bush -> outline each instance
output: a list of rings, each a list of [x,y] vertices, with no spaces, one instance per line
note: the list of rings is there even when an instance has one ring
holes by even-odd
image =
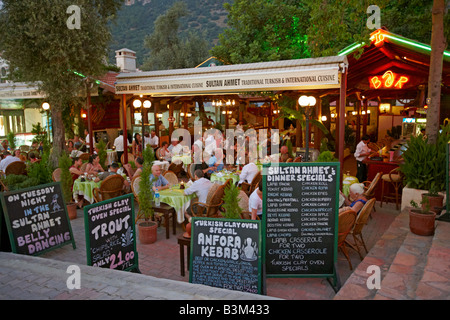
[[[240,215],[242,211],[242,210],[239,206],[239,202],[240,198],[238,198],[240,192],[240,188],[235,185],[236,184],[230,183],[226,188],[224,194],[224,203],[222,206],[225,210],[226,211],[221,214],[226,218],[231,219],[241,219]]]
[[[69,156],[65,153],[63,153],[59,160],[59,167],[61,170],[60,182],[63,195],[65,202],[68,203],[72,202],[72,193],[73,181],[72,176],[69,170],[72,165],[72,161]]]
[[[412,136],[407,145],[407,150],[403,153],[404,163],[400,165],[400,170],[405,176],[404,181],[408,187],[417,189],[428,190],[432,189],[438,192],[444,191],[446,187],[446,181],[448,178],[446,174],[446,148],[450,138],[450,125],[443,127],[438,136],[436,144],[429,144],[427,139],[420,135],[416,137]]]

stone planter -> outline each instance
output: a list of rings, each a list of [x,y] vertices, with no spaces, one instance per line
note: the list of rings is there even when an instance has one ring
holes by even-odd
[[[410,201],[413,200],[418,204],[420,204],[422,200],[422,194],[427,193],[428,193],[428,190],[414,189],[407,186],[405,186],[402,191],[402,197],[401,208],[402,212],[405,208],[410,207],[411,207]],[[445,197],[445,194],[446,193],[443,192],[439,193]],[[445,199],[444,197],[444,201],[445,203]]]

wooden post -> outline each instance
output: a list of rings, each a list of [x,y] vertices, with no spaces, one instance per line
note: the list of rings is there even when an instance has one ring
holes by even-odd
[[[174,116],[174,108],[173,104],[169,104],[169,119],[173,120]],[[171,137],[174,130],[174,121],[169,121],[169,140],[170,138]],[[169,142],[170,144],[170,141]]]
[[[364,100],[363,102],[365,114],[363,118],[364,119],[363,124],[363,130],[362,134],[363,136],[367,134],[367,130],[368,120],[367,122],[368,116],[368,100]],[[359,140],[357,140],[357,143],[359,143]]]
[[[341,81],[339,101],[339,132],[338,136],[339,144],[339,161],[341,166],[340,175],[341,175],[340,179],[341,189],[342,187],[342,181],[344,165],[344,147],[345,141],[344,143],[345,129],[345,110],[346,102],[347,80],[347,70],[344,70],[341,74]]]
[[[359,100],[356,101],[357,110],[357,114],[356,131],[355,136],[357,143],[360,141],[361,133],[361,101]],[[365,118],[365,114],[364,117],[362,118]]]
[[[124,93],[122,96],[122,102],[123,122],[123,138],[124,154],[123,152],[124,158],[124,163],[122,163],[122,165],[128,163],[128,151],[127,122],[127,118],[126,113],[127,111],[126,96]],[[121,159],[117,159],[120,161],[121,161]]]
[[[90,87],[90,83],[87,79],[86,83],[87,97],[87,104],[88,116],[87,114],[88,120],[88,124],[89,140],[89,144],[90,148],[89,149],[89,153],[92,155],[94,152],[94,147],[93,142],[94,140],[92,126],[92,109],[91,102]]]

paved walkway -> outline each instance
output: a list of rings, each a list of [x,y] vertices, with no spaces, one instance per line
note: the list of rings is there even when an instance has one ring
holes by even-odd
[[[177,236],[183,234],[183,230],[178,227],[176,237],[172,233],[169,239],[165,239],[165,230],[162,226],[158,230],[158,240],[152,245],[136,245],[139,256],[139,268],[142,274],[131,273],[86,266],[86,248],[83,211],[78,209],[78,218],[71,221],[76,245],[75,251],[70,244],[36,257],[23,256],[10,253],[0,253],[0,299],[166,299],[225,299],[229,300],[244,299],[270,299],[277,298],[295,300],[332,300],[336,294],[326,279],[316,278],[267,278],[267,296],[247,294],[192,284],[188,283],[189,275],[181,276],[180,267],[179,247],[177,243]],[[375,212],[364,231],[365,240],[369,248],[373,247],[398,214],[391,205],[384,205]],[[66,284],[69,275],[66,271],[69,265],[75,264],[81,268],[81,290],[68,290]],[[342,284],[353,274],[343,255],[339,253],[337,268]],[[350,252],[352,263],[355,268],[361,262],[356,252]]]

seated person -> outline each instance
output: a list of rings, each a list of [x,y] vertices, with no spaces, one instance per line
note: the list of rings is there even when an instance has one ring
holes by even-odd
[[[159,155],[161,159],[168,161],[170,161],[172,156],[171,152],[168,149],[168,144],[165,140],[162,144],[161,148],[159,150]]]
[[[199,201],[197,202],[206,203],[207,198],[209,191],[213,184],[213,183],[204,177],[203,171],[199,169],[194,172],[195,181],[190,187],[184,190],[184,195],[190,195],[195,193]],[[189,221],[191,211],[191,207],[186,210],[185,216]],[[197,207],[195,205],[192,209],[195,213],[197,211]]]
[[[70,172],[72,176],[73,181],[75,181],[79,176],[84,174],[84,172],[80,169],[83,162],[82,163],[82,159],[76,157],[72,159],[72,165],[69,169]]]
[[[89,157],[89,161],[86,167],[85,172],[88,174],[98,175],[100,172],[104,172],[104,170],[100,163],[100,159],[98,155],[96,154],[94,154]]]
[[[367,200],[363,194],[364,192],[364,184],[360,183],[355,183],[350,186],[349,191],[349,197],[345,197],[345,196],[341,191],[340,194],[345,198],[343,207],[339,209],[339,213],[341,213],[349,209],[353,210],[354,211],[358,214],[363,207],[367,201]]]
[[[209,169],[208,173],[212,173],[214,171],[219,171],[223,170],[224,166],[223,162],[222,149],[218,148],[214,151],[214,152],[209,159],[208,164],[210,171]]]
[[[153,165],[152,168],[152,173],[150,176],[150,181],[152,184],[152,188],[153,192],[167,189],[170,187],[169,183],[161,173],[161,169],[159,165]]]
[[[124,164],[124,168],[127,172],[129,177],[131,177],[131,179],[135,178],[136,176],[140,176],[140,175],[142,171],[143,164],[143,160],[141,157],[137,157],[135,160],[136,169],[135,170],[132,168],[130,163]]]
[[[286,162],[289,158],[290,157],[288,151],[288,147],[286,146],[282,146],[280,150],[281,154],[280,158],[280,162]]]
[[[108,177],[112,175],[118,174],[120,173],[118,171],[120,167],[118,163],[114,162],[109,166],[109,167],[108,171],[102,172],[101,171],[94,181],[96,182],[105,180]],[[129,193],[131,187],[130,183],[126,180],[124,180],[124,191],[128,193]]]
[[[251,213],[251,217],[252,221],[257,219],[257,216],[261,221],[263,208],[262,195],[262,180],[261,180],[258,185],[258,189],[257,187],[252,193],[249,198],[249,210]]]

